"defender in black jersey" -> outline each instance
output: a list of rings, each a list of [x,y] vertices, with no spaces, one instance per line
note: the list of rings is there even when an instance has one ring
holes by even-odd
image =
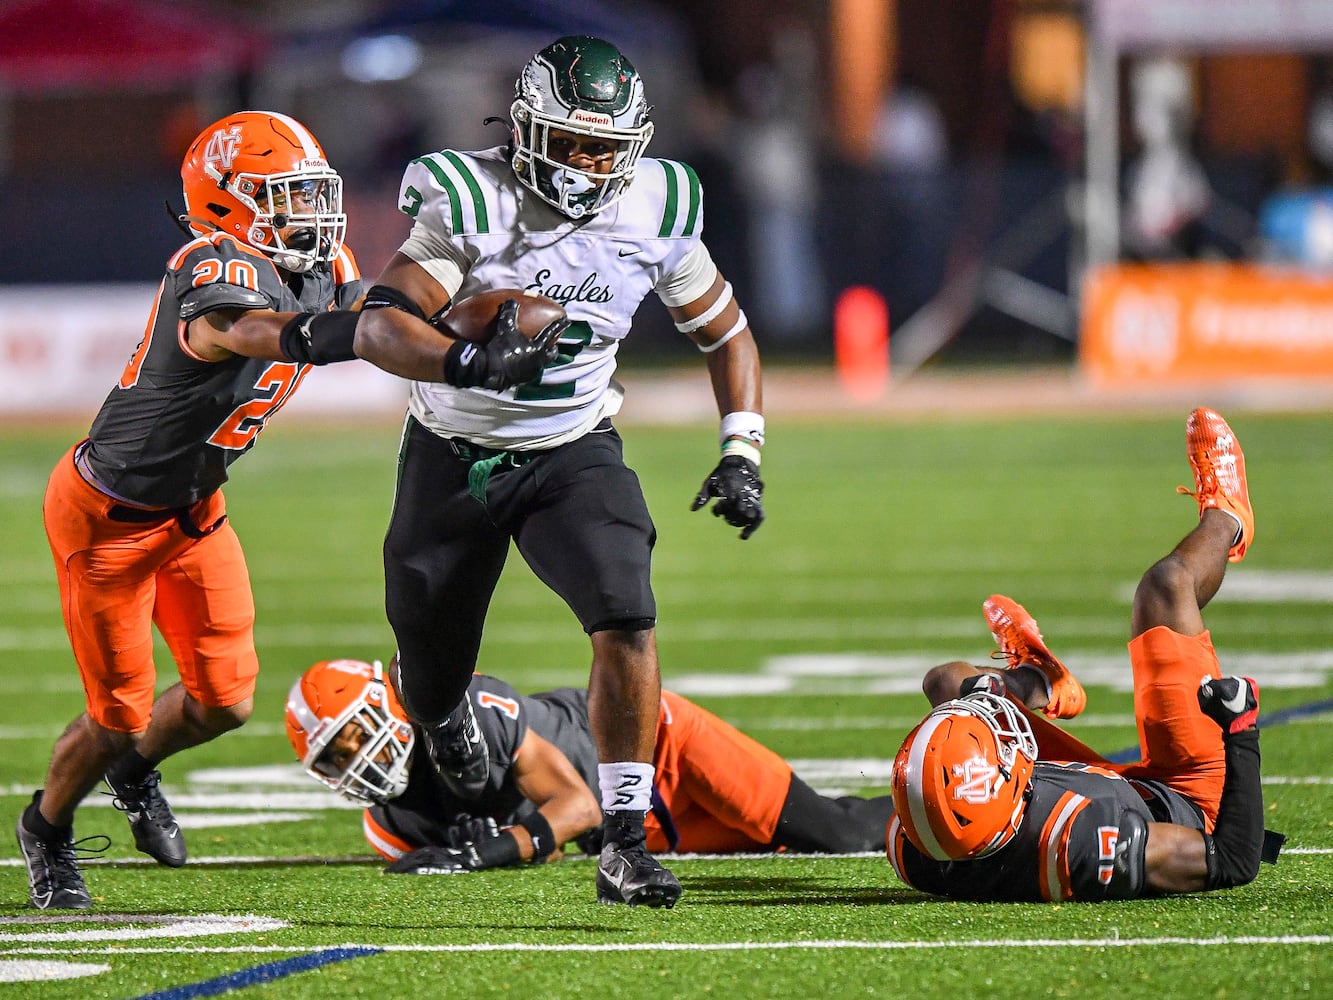
[[[241,545],[228,523],[222,488],[232,463],[251,448],[265,425],[298,387],[311,366],[361,357],[406,378],[442,378],[449,341],[417,318],[402,317],[389,335],[380,316],[349,311],[363,296],[355,260],[344,245],[341,181],[314,136],[300,122],[275,112],[240,112],[209,125],[192,144],[181,167],[190,240],[170,258],[141,341],[83,439],[60,460],[50,479],[42,512],[57,571],[65,623],[86,693],[86,709],[56,742],[45,782],[19,820],[17,832],[28,869],[31,902],[39,908],[90,908],[91,900],[76,861],[72,827],[76,807],[104,777],[131,826],[137,848],[172,868],[186,862],[185,841],[159,786],[161,759],[241,725],[250,716],[257,664],[252,633],[254,606]],[[155,699],[154,624],[171,650],[181,679]]]
[[[291,687],[286,714],[289,741],[308,772],[327,787],[368,804],[362,827],[371,846],[389,861],[393,872],[428,873],[492,867],[553,857],[571,840],[590,853],[600,849],[602,815],[598,805],[598,756],[589,721],[587,689],[564,688],[525,697],[497,678],[474,674],[467,698],[491,750],[484,788],[474,799],[458,795],[422,753],[413,753],[421,730],[411,725],[377,664],[335,659],[314,665]],[[784,848],[818,853],[883,850],[890,799],[829,798],[813,792],[778,755],[686,699],[664,691],[657,727],[655,758],[657,780],[646,825],[652,851],[758,852]]]
[[[936,708],[906,739],[895,762],[892,781],[895,815],[889,829],[888,856],[901,879],[924,892],[968,900],[1095,901],[1238,886],[1255,879],[1260,860],[1275,861],[1282,837],[1264,831],[1259,769],[1258,684],[1247,678],[1223,677],[1200,611],[1219,589],[1229,561],[1240,560],[1255,535],[1241,445],[1224,419],[1211,409],[1196,409],[1187,419],[1187,444],[1200,516],[1199,525],[1142,576],[1134,599],[1130,648],[1142,760],[1114,765],[1033,711],[1044,708],[1051,692],[1040,683],[1055,661],[1024,608],[998,595],[987,602],[987,614],[1010,668],[998,671],[955,661],[932,669],[922,686]]]

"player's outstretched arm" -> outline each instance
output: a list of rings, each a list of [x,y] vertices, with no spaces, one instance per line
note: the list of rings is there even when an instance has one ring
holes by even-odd
[[[714,395],[722,421],[720,430],[721,460],[704,482],[690,507],[696,511],[716,499],[712,511],[733,526],[742,528],[741,539],[749,538],[765,519],[762,502],[763,483],[758,474],[765,430],[762,412],[761,368],[758,350],[746,317],[732,296],[730,284],[718,272],[707,292],[685,305],[668,307],[678,330],[686,334],[705,355]]]
[[[385,867],[386,873],[431,875],[460,873],[557,859],[563,845],[597,826],[603,818],[596,798],[569,761],[554,745],[529,729],[516,756],[512,772],[518,791],[538,809],[513,826],[504,829],[476,820],[450,830],[449,843],[430,845],[413,851]],[[463,840],[456,835],[462,829],[473,839]]]
[[[319,365],[362,358],[402,377],[433,381],[443,381],[446,355],[455,342],[427,324],[425,309],[437,310],[448,304],[449,296],[421,267],[403,257],[385,269],[398,286],[376,285],[361,299],[364,312],[342,310],[313,313],[273,312],[264,296],[249,289],[217,283],[191,290],[181,301],[181,317],[186,323],[190,351],[207,360],[220,361],[232,355]]]
[[[444,382],[462,388],[479,387],[498,391],[531,381],[557,356],[559,336],[568,325],[568,319],[552,323],[530,341],[517,328],[518,303],[508,301],[501,306],[495,335],[482,347],[450,337],[429,322],[449,306],[452,296],[426,270],[402,254],[395,254],[362,302],[363,321],[357,326],[355,345],[357,355],[396,375],[421,381]]]
[[[443,381],[445,357],[455,341],[428,324],[428,319],[448,307],[452,295],[424,268],[401,253],[395,253],[361,302],[362,317],[357,327],[354,348],[357,356],[401,377],[424,381]]]
[[[546,861],[565,844],[598,826],[603,819],[597,798],[564,754],[553,744],[529,729],[514,765],[513,772],[516,786],[526,799],[537,807],[537,817],[511,830],[518,840],[522,861]]]

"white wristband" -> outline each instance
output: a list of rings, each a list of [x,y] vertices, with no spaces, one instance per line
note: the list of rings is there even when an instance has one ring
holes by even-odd
[[[724,443],[721,450],[722,456],[736,455],[749,460],[756,466],[761,465],[761,453],[759,448],[745,441],[737,439],[731,439]]]
[[[719,444],[725,446],[729,439],[740,438],[757,447],[762,447],[765,440],[765,419],[762,414],[750,411],[734,411],[724,415],[721,420],[719,434]]]
[[[696,317],[675,324],[677,330],[682,333],[688,334],[706,325],[720,315],[732,298],[732,287],[730,282],[725,282],[723,287],[716,301],[703,313]]]

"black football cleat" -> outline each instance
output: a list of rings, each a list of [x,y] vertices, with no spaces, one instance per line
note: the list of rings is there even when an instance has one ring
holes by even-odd
[[[624,829],[608,824],[608,837],[601,850],[596,881],[598,901],[602,903],[672,908],[683,893],[683,888],[673,873],[654,859],[645,848],[642,827]]]
[[[1202,681],[1197,693],[1199,704],[1202,711],[1220,725],[1225,734],[1235,734],[1257,725],[1258,713],[1259,687],[1255,679],[1233,676],[1219,678],[1206,678]]]
[[[49,842],[29,830],[24,821],[26,811],[20,815],[16,828],[17,839],[26,867],[29,881],[31,905],[39,909],[92,909],[93,902],[84,882],[78,863],[79,858],[102,853],[110,843],[105,837],[89,838],[107,842],[100,850],[81,847],[82,842],[74,842],[71,832],[64,840],[55,843]],[[33,809],[40,798],[39,792],[33,799]]]
[[[451,792],[463,799],[472,800],[478,798],[486,788],[490,770],[489,747],[477,721],[469,700],[465,697],[462,703],[442,722],[421,728],[429,758]]]
[[[153,769],[140,783],[116,782],[109,773],[103,777],[113,796],[113,806],[126,814],[137,849],[163,865],[175,868],[183,866],[187,859],[187,850],[184,838],[169,804],[160,790],[161,773]]]

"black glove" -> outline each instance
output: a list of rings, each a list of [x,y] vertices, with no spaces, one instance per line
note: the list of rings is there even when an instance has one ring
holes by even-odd
[[[475,817],[465,814],[459,814],[454,823],[446,829],[444,836],[445,845],[458,850],[464,850],[467,845],[500,836],[497,821],[490,817]]]
[[[515,299],[507,299],[501,305],[496,317],[497,331],[485,345],[481,346],[460,340],[450,347],[445,356],[445,382],[461,388],[478,387],[494,390],[500,390],[527,383],[538,377],[544,367],[556,359],[558,351],[558,339],[571,322],[566,318],[552,321],[530,341],[519,331],[516,320],[520,303]]]
[[[418,874],[425,875],[452,874],[521,864],[520,851],[516,837],[507,830],[499,831],[490,819],[469,819],[469,825],[474,825],[483,836],[475,840],[457,840],[456,846],[429,846],[417,849],[388,865],[384,870],[386,874]],[[452,827],[446,837],[452,841],[464,832]]]
[[[428,846],[412,851],[385,867],[384,873],[391,874],[434,875],[448,875],[477,870],[481,867],[475,851],[470,852],[452,847],[436,846]]]
[[[739,455],[725,455],[704,482],[691,506],[692,511],[702,508],[714,497],[719,501],[712,508],[713,515],[724,517],[728,524],[742,528],[740,539],[748,539],[763,521],[762,494],[763,487],[757,464]]]

